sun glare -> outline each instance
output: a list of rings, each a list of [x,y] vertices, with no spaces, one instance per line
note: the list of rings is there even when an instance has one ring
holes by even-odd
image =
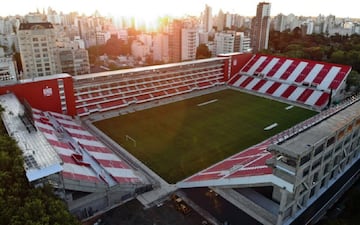
[[[113,17],[117,17],[128,18],[130,22],[135,24],[136,28],[141,29],[141,30],[146,29],[146,31],[158,31],[160,27],[161,19],[168,16],[173,17],[179,16],[175,12],[171,12],[171,10],[165,10],[161,7],[154,7],[154,3],[151,3],[151,1],[138,3],[136,1],[126,5],[126,8],[122,8],[121,6],[113,8],[109,8],[105,9],[107,14]]]

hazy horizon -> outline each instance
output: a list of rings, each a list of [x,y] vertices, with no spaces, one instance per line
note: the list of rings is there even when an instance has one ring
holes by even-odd
[[[97,1],[99,0],[79,0],[75,1],[65,0],[60,1],[56,0],[38,0],[34,1],[12,0],[2,6],[0,10],[0,16],[4,16],[25,15],[31,12],[42,11],[43,9],[47,12],[49,6],[58,13],[63,12],[63,13],[76,12],[90,16],[97,10],[103,16],[128,16],[145,19],[154,19],[163,16],[172,16],[177,17],[187,15],[199,16],[205,10],[205,5],[209,5],[212,9],[212,15],[216,15],[221,10],[224,12],[235,13],[244,16],[255,16],[257,4],[262,1],[249,0],[245,2],[241,2],[236,0],[225,0],[221,2],[217,0],[198,0],[192,1],[188,0],[176,1],[155,0],[149,1],[142,0],[125,2],[113,0]],[[343,0],[339,5],[339,1],[331,0],[303,0],[297,4],[293,1],[272,0],[267,2],[271,3],[271,16],[275,16],[281,13],[285,15],[292,14],[299,16],[304,16],[333,15],[337,17],[350,18],[360,18],[357,7],[353,7],[353,0]]]

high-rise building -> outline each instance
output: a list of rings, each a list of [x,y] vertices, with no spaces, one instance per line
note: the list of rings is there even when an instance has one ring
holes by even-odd
[[[0,84],[7,84],[8,81],[16,81],[17,79],[17,71],[16,64],[15,60],[11,57],[6,57],[3,48],[0,47]]]
[[[97,31],[96,34],[96,45],[105,45],[107,41],[111,38],[111,36],[110,32]]]
[[[76,48],[78,49],[70,48],[67,48],[63,49],[59,49],[59,56],[61,64],[61,68],[63,73],[67,73],[71,75],[79,75],[86,74],[90,73],[90,66],[89,61],[88,52],[86,49]]]
[[[52,24],[47,22],[42,22],[40,23],[21,23],[18,32],[18,39],[21,58],[23,75],[22,75],[21,79],[33,78],[35,77],[44,76],[61,73],[61,69],[60,62],[57,52],[56,41],[56,33]]]
[[[168,57],[169,51],[169,38],[167,34],[159,33],[157,33],[153,38],[153,59],[155,63],[167,63],[169,60],[169,55]]]
[[[232,29],[233,21],[233,14],[227,13],[225,15],[224,26],[229,29]]]
[[[205,9],[203,16],[203,22],[204,30],[205,32],[209,32],[211,31],[213,27],[212,14],[212,8],[206,4]]]
[[[197,29],[193,28],[183,28],[182,31],[181,38],[182,36],[181,45],[182,46],[181,53],[181,61],[194,60],[196,59],[196,51],[199,44],[199,37]]]
[[[256,15],[253,19],[251,25],[251,42],[252,48],[255,53],[263,49],[267,49],[268,47],[269,34],[271,18],[270,17],[270,12],[271,4],[266,2],[260,2],[257,6],[257,11]]]
[[[234,52],[235,36],[235,31],[222,31],[224,32],[216,33],[215,35],[214,42],[215,40],[216,55],[221,54],[230,53]]]
[[[7,55],[10,55],[19,50],[18,44],[17,41],[17,37],[15,33],[7,33],[9,34],[5,34],[1,35],[0,33],[0,46],[3,46],[5,51],[6,56]]]
[[[131,47],[131,54],[134,58],[143,62],[147,61],[146,60],[146,57],[150,56],[151,45],[149,45],[145,43],[138,39],[133,41],[132,40]]]
[[[180,62],[181,60],[181,39],[182,21],[180,20],[173,20],[169,25],[169,61],[172,62]]]
[[[199,44],[207,44],[209,41],[209,37],[208,33],[202,32],[200,32],[198,33],[199,37]]]
[[[85,43],[86,48],[97,45],[97,33],[101,31],[101,29],[97,26],[96,25],[97,21],[96,18],[92,18],[78,17],[75,21],[75,25],[77,26],[79,30],[79,34],[81,38],[82,39],[86,42]]]
[[[244,32],[238,32],[231,30],[227,30],[229,31],[225,31],[218,33],[215,34],[215,46],[216,52],[215,50],[216,55],[237,52],[245,52],[249,50],[250,46],[250,41],[249,37],[245,36]]]
[[[235,38],[234,51],[235,52],[248,52],[251,47],[250,42],[251,44],[250,37],[246,35],[245,34],[244,32],[243,32],[236,32]]]
[[[225,24],[225,15],[223,11],[221,9],[218,14],[216,19],[216,23],[215,25],[217,29],[218,32],[220,32],[224,30]]]
[[[274,30],[277,31],[283,32],[286,28],[286,16],[280,13],[279,15],[278,13],[278,15],[274,17]]]

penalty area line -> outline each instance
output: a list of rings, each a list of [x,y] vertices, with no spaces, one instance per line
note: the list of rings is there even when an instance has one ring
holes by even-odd
[[[218,101],[218,99],[215,99],[205,102],[197,104],[197,106],[202,106],[213,103],[217,101]]]

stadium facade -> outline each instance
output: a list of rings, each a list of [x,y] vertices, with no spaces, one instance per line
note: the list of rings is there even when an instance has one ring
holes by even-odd
[[[263,224],[305,224],[317,221],[326,211],[357,178],[359,170],[359,146],[360,104],[356,97],[344,101],[345,80],[351,69],[349,66],[267,55],[234,53],[219,56],[215,58],[178,63],[75,76],[64,74],[35,78],[0,87],[0,103],[5,110],[2,117],[8,131],[18,142],[24,154],[26,174],[30,182],[39,185],[45,181],[51,183],[58,190],[58,194],[67,201],[70,211],[82,218],[90,216],[98,211],[111,208],[128,200],[140,193],[156,187],[156,183],[149,176],[116,150],[117,146],[110,144],[92,132],[84,121],[108,113],[119,116],[119,110],[140,107],[144,108],[173,101],[182,100],[185,93],[198,93],[218,87],[234,89],[318,111],[318,115],[226,159],[177,183],[178,188],[209,187],[226,199]],[[272,187],[272,194],[271,198],[266,198],[252,189],[252,187]],[[341,102],[333,107],[333,102]]]

